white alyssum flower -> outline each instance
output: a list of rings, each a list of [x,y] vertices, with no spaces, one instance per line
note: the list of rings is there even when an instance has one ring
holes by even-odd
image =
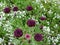
[[[0,13],[0,15],[5,16],[5,14],[2,10]]]
[[[51,23],[47,22],[48,25]]]
[[[58,39],[54,39],[54,40],[57,44],[58,40]]]
[[[0,21],[2,21],[6,19],[6,17],[1,16],[0,19]]]
[[[15,38],[15,39],[12,40],[12,43],[15,45],[16,45],[20,44],[20,40],[19,40]]]
[[[39,22],[37,20],[36,24],[39,25]]]
[[[45,26],[43,28],[43,32],[47,34],[50,34],[50,28]]]
[[[16,17],[19,18],[25,17],[26,13],[25,11],[18,11],[16,12],[15,13]]]
[[[10,32],[11,29],[12,31],[12,27],[10,22],[8,21],[5,22],[7,23],[3,25],[4,29],[5,30],[9,32]]]
[[[49,36],[47,37],[48,41],[49,45],[50,43],[51,39],[50,41],[51,36]]]
[[[32,19],[35,20],[35,16],[32,16]],[[31,16],[30,15],[30,17],[31,17]]]
[[[36,3],[39,3],[40,1],[41,0],[36,0]]]
[[[1,8],[2,7],[2,3],[0,3]]]
[[[60,34],[58,34],[57,35],[60,39]]]
[[[2,10],[0,13],[0,21],[2,21],[6,19],[5,14]]]
[[[58,14],[57,13],[56,18],[60,19],[60,15]]]
[[[56,45],[56,43],[53,43],[53,45]]]
[[[46,8],[44,8],[44,11],[46,11]]]
[[[5,6],[6,8],[6,2],[4,0],[4,4],[1,0],[0,5],[0,7],[4,8]]]
[[[0,45],[4,40],[5,39],[0,38]]]
[[[50,14],[54,13],[50,10],[47,12]]]
[[[60,38],[60,33],[59,35],[58,33],[56,38],[59,40]]]
[[[52,35],[54,32],[55,31],[51,31]]]
[[[54,28],[57,28],[58,26],[59,25],[55,24]]]
[[[43,4],[40,4],[40,8],[44,8]]]
[[[0,7],[4,6],[3,5],[2,1],[1,3],[0,1]]]
[[[55,12],[55,17],[53,19],[57,18],[60,19],[60,14],[56,14]]]
[[[46,39],[50,40],[49,39],[53,42],[51,43],[58,43],[60,38],[60,34],[56,34],[58,35],[56,37],[52,37],[50,36]]]
[[[0,27],[2,24],[2,22],[0,22]]]
[[[59,42],[59,38],[57,37],[52,37],[51,39],[53,43],[58,43]]]
[[[24,11],[18,11],[14,13],[18,14],[26,14],[26,12]]]
[[[45,3],[50,2],[50,0],[44,0]]]

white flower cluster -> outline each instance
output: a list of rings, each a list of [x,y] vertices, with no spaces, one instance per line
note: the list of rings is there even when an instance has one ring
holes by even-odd
[[[2,21],[6,19],[7,18],[3,16],[6,15],[2,12],[0,12],[0,27],[2,25]]]
[[[45,26],[43,28],[43,32],[46,34],[50,34],[50,28]]]
[[[4,39],[0,38],[0,44],[4,42]]]
[[[39,3],[40,1],[41,0],[36,0],[36,3]]]
[[[60,38],[60,34],[56,34],[58,35],[55,37],[50,37],[52,36],[47,37],[49,43],[49,45],[51,40],[52,42],[52,43],[56,45],[56,43],[58,43]]]
[[[4,12],[0,12],[0,21],[5,20],[5,16],[4,18],[5,14]]]
[[[12,27],[10,22],[8,21],[5,22],[7,23],[3,25],[4,29],[5,30],[9,32],[11,31]]]
[[[17,18],[20,18],[25,17],[26,13],[25,11],[18,11],[14,14],[17,16]],[[17,14],[18,15],[16,15],[16,14]]]

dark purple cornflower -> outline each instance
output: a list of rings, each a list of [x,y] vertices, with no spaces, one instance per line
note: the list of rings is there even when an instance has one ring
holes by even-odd
[[[18,11],[18,7],[13,7],[13,11]]]
[[[35,20],[30,19],[27,21],[27,25],[30,27],[34,27],[36,23]]]
[[[43,35],[38,33],[36,35],[35,33],[34,39],[37,41],[42,41],[43,39]]]
[[[14,36],[17,37],[21,37],[23,34],[22,30],[18,28],[14,31]]]
[[[4,8],[4,13],[9,13],[11,9],[9,7],[5,7],[7,8]]]
[[[47,17],[43,16],[39,18],[41,19],[39,20],[43,20],[42,21],[47,19],[45,18]]]
[[[33,10],[33,7],[32,6],[28,6],[27,5],[26,10],[29,11]]]

